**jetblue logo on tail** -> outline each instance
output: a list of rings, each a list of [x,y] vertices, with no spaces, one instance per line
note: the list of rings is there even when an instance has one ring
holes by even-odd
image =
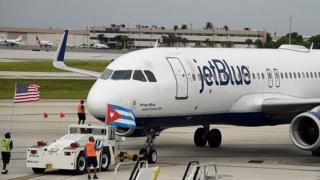
[[[247,85],[251,84],[250,76],[250,72],[248,68],[246,66],[242,65],[238,66],[228,65],[228,63],[224,60],[213,59],[209,61],[208,60],[208,65],[202,66],[197,66],[200,75],[201,81],[201,83],[200,94],[204,92],[205,86],[211,86],[215,84],[217,86],[225,86],[230,84],[233,85]]]

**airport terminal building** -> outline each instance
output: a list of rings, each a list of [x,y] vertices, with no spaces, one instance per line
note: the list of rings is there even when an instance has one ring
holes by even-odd
[[[242,30],[229,29],[228,27],[216,27],[209,29],[168,29],[164,27],[150,26],[144,26],[138,25],[134,27],[127,27],[124,25],[114,25],[114,24],[107,27],[88,27],[83,29],[71,30],[70,35],[68,39],[68,43],[77,46],[89,46],[96,42],[106,44],[111,48],[124,49],[146,48],[154,46],[157,40],[160,47],[219,47],[256,48],[256,41],[266,42],[267,32],[265,31],[251,30],[249,27]],[[24,35],[24,40],[20,45],[37,45],[36,40],[35,41],[37,35],[40,40],[52,41],[53,46],[57,46],[60,40],[63,29],[47,28],[49,29],[31,28],[5,27],[0,27],[0,39],[12,39],[16,38],[20,35]]]

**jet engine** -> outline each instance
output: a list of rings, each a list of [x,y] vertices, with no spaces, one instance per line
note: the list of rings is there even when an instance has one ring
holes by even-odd
[[[134,133],[135,129],[126,128],[118,127],[116,129],[116,134],[120,136],[128,137],[132,135]]]
[[[295,117],[291,123],[290,128],[290,137],[294,144],[298,147],[304,150],[315,152],[319,152],[320,150],[320,137],[319,133],[320,129],[320,113],[318,112],[313,112],[309,111],[311,112],[302,113]]]
[[[116,134],[120,136],[127,137],[145,137],[146,135],[145,130],[143,129],[131,129],[127,128],[117,127],[116,130]]]

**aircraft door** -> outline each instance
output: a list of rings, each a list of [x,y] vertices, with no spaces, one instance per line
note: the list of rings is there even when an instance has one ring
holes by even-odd
[[[273,78],[272,73],[270,69],[266,69],[267,76],[268,80],[268,84],[269,88],[272,88],[273,86]]]
[[[175,78],[176,82],[176,97],[175,97],[177,100],[186,99],[188,98],[188,81],[186,71],[184,67],[179,58],[175,57],[167,57],[166,59],[168,62],[171,68]]]
[[[278,69],[276,69],[274,68],[273,70],[275,78],[275,85],[276,87],[280,87],[280,77]]]

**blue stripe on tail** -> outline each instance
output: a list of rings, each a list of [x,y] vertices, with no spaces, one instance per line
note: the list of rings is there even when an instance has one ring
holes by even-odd
[[[57,61],[64,61],[64,58],[66,47],[68,34],[68,30],[66,30],[65,29],[64,34],[62,41],[62,45],[61,43],[60,46],[57,48],[61,48],[59,50],[59,53],[57,57]]]

